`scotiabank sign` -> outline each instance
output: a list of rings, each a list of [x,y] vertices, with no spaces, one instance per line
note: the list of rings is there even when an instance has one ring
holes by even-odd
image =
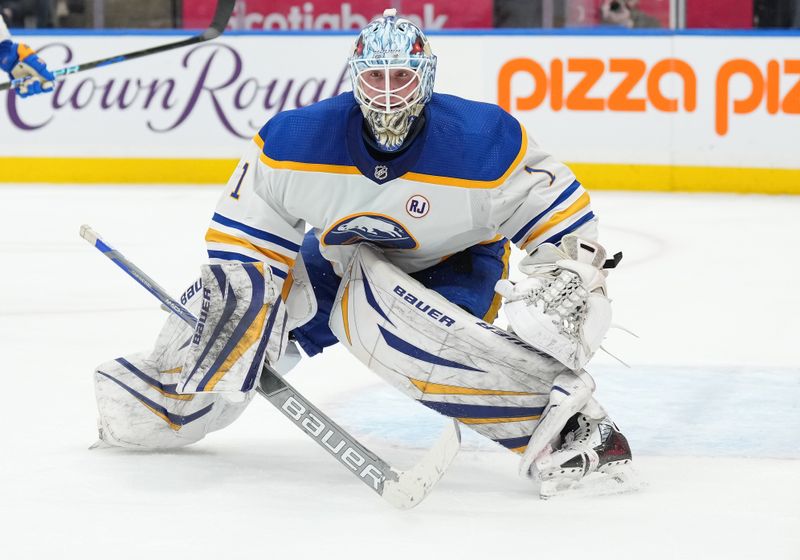
[[[337,2],[330,0],[237,0],[228,28],[236,30],[318,30],[361,29],[374,18],[382,14],[384,9],[396,5],[399,14],[413,21],[425,29],[431,30],[447,28],[492,28],[492,0],[470,0],[468,10],[462,0],[407,0],[395,3],[385,0],[352,0],[348,2]],[[183,3],[183,20],[185,28],[203,28],[208,26],[217,4],[216,0],[196,0]]]

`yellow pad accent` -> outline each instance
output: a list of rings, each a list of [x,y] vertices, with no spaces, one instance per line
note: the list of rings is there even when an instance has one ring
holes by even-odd
[[[500,308],[502,304],[502,295],[495,293],[492,302],[483,319],[487,323],[492,324],[497,317]],[[507,279],[509,275],[509,263],[511,252],[511,246],[510,241],[506,240],[504,254],[502,258],[504,265],[502,276],[502,279]]]
[[[522,392],[487,389],[478,389],[451,385],[432,383],[410,378],[408,380],[425,394],[440,394],[463,395],[502,395],[523,396],[540,395],[541,393]]]
[[[345,287],[341,303],[342,310],[343,322],[348,343],[352,346],[351,335],[350,337],[349,316],[348,306],[349,296],[349,290],[350,284],[348,283]]]
[[[217,383],[226,375],[232,365],[252,346],[258,342],[267,316],[267,312],[271,307],[267,305],[263,305],[256,318],[244,334],[239,342],[209,381],[204,391],[212,391]]]
[[[465,424],[483,424],[502,423],[521,422],[540,419],[541,415],[536,415],[534,416],[508,418],[458,418],[459,421]]]

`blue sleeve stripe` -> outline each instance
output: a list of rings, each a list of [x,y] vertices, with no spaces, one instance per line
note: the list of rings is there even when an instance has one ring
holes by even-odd
[[[278,277],[285,280],[288,277],[287,273],[273,266],[269,266],[273,274]]]
[[[570,197],[581,185],[576,179],[573,183],[569,185],[549,207],[530,221],[511,238],[512,242],[516,244],[544,217]]]
[[[222,260],[243,262],[247,263],[256,262],[263,262],[258,259],[240,253],[225,251],[209,250],[208,252],[209,258]],[[282,279],[286,279],[288,275],[286,272],[274,266],[270,265],[270,269],[274,275]]]
[[[596,216],[591,211],[587,214],[562,231],[554,235],[541,243],[550,243],[555,244],[559,243],[564,236],[575,231],[583,225],[591,220]]]
[[[213,259],[217,259],[231,261],[236,261],[248,263],[253,262],[258,262],[258,259],[239,253],[224,251],[209,250],[208,252],[209,258]]]
[[[216,212],[213,216],[212,221],[228,227],[236,229],[256,238],[275,244],[295,252],[300,251],[300,245],[278,236],[231,219],[221,215]]]

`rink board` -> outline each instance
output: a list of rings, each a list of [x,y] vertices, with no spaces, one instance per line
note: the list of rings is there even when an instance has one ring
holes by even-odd
[[[437,91],[499,104],[516,116],[541,145],[572,166],[591,189],[662,190],[800,193],[800,166],[796,157],[800,129],[800,33],[754,34],[589,33],[513,34],[487,33],[434,33],[430,39],[438,56]],[[226,180],[245,144],[272,115],[333,96],[350,89],[343,62],[352,44],[352,35],[295,33],[230,34],[217,41],[87,72],[62,82],[54,95],[24,100],[9,96],[0,111],[0,158],[6,182],[175,183],[221,183]],[[175,41],[180,35],[166,33],[109,32],[100,34],[37,34],[19,36],[37,48],[52,68]]]

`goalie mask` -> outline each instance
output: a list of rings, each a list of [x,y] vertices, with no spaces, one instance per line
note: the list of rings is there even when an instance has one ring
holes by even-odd
[[[400,150],[414,121],[418,118],[427,102],[431,99],[435,74],[436,61],[427,39],[419,27],[410,21],[396,16],[396,9],[387,9],[382,17],[374,20],[359,34],[352,56],[348,60],[354,95],[379,146],[385,151],[390,152]]]

